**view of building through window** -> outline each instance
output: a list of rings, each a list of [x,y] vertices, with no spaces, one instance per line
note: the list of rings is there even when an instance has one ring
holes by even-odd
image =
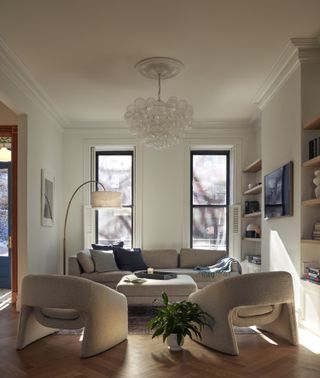
[[[122,209],[98,209],[96,213],[96,242],[102,244],[109,244],[120,241],[124,241],[124,247],[128,248],[132,248],[132,235],[133,226],[132,222],[133,216],[132,212],[133,202],[133,151],[98,151],[96,154],[96,179],[104,185],[106,190],[115,191],[120,191],[122,194]],[[97,189],[102,190],[98,186]]]
[[[229,180],[228,176],[229,168],[229,151],[192,151],[191,154],[192,191],[191,196],[191,247],[196,248],[203,248],[223,250],[227,250],[227,225],[229,198]]]

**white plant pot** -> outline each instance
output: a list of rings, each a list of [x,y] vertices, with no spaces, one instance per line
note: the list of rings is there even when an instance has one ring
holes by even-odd
[[[184,338],[182,337],[181,343],[179,346],[177,339],[177,334],[171,334],[167,337],[166,342],[168,346],[168,349],[171,351],[180,351],[183,349],[182,347],[184,343]]]

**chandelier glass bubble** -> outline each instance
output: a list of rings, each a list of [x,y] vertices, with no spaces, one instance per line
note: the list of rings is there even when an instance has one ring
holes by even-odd
[[[147,146],[159,149],[171,146],[177,144],[184,135],[186,130],[191,128],[193,117],[193,108],[184,100],[180,100],[172,95],[166,102],[161,99],[161,80],[170,78],[175,76],[180,72],[183,67],[183,63],[175,59],[158,57],[145,59],[137,63],[136,67],[143,76],[158,80],[158,99],[148,98],[146,100],[142,98],[137,98],[134,103],[128,106],[125,115],[125,119],[130,126],[131,132]]]

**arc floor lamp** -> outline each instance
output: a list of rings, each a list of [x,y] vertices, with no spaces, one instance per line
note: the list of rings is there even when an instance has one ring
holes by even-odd
[[[96,183],[102,187],[104,191],[96,191],[91,193],[91,206],[94,208],[121,208],[122,204],[121,198],[122,194],[121,192],[111,191],[107,191],[102,183],[96,180],[88,180],[83,183],[76,188],[71,197],[68,204],[65,216],[64,226],[63,247],[63,274],[66,275],[66,233],[68,216],[70,208],[72,201],[76,194],[81,188],[87,184],[92,183]]]

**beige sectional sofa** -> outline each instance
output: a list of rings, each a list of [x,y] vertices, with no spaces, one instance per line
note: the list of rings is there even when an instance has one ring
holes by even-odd
[[[191,276],[196,283],[199,289],[204,287],[213,282],[229,277],[238,275],[238,267],[236,263],[232,263],[231,273],[217,273],[213,276],[208,275],[194,269],[197,266],[207,266],[216,264],[218,260],[226,256],[225,252],[221,251],[196,249],[186,248],[182,248],[179,253],[176,249],[165,249],[143,250],[141,251],[143,259],[147,267],[151,267],[156,270],[177,273]],[[109,268],[113,270],[108,270],[101,272],[93,268],[89,269],[90,273],[84,271],[83,266],[79,263],[79,254],[69,258],[69,274],[86,278],[98,282],[115,289],[122,277],[132,273],[132,271],[114,270],[114,264]],[[90,262],[90,250],[85,252],[88,259],[90,266],[94,267],[94,261]]]

